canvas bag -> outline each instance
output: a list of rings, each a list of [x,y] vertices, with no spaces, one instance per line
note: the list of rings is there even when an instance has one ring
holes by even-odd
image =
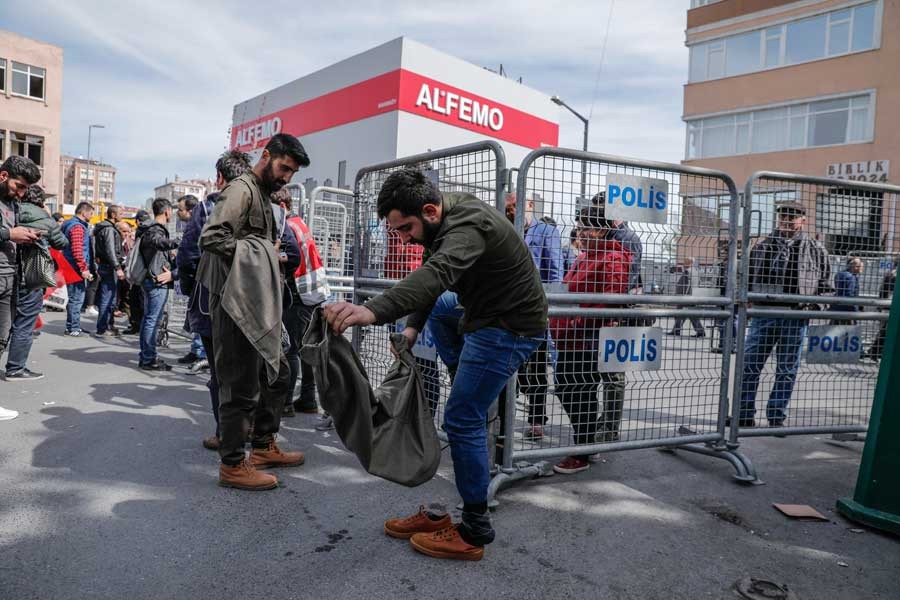
[[[148,271],[140,251],[140,239],[138,239],[128,253],[125,262],[124,272],[126,280],[132,285],[141,285],[148,274]]]
[[[421,378],[405,337],[400,334],[391,335],[391,343],[399,356],[390,368],[382,384],[373,391],[364,367],[347,339],[340,335],[334,335],[323,316],[321,308],[316,308],[303,339],[302,358],[313,367],[314,375],[322,406],[332,417],[337,433],[348,450],[354,453],[369,473],[396,483],[411,487],[427,482],[434,476],[440,463],[441,449],[430,410],[422,389]]]

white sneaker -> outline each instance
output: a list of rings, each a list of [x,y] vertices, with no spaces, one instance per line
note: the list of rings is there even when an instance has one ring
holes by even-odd
[[[98,309],[94,306],[90,306],[86,309],[85,310],[85,314],[92,316],[96,316],[100,315]]]
[[[0,407],[0,421],[7,420],[11,420],[17,417],[20,414],[16,411],[7,409]]]

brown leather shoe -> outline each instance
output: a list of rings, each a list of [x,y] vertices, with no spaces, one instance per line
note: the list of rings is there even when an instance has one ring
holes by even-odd
[[[202,440],[203,447],[209,450],[216,451],[219,449],[220,441],[217,436],[214,435],[209,437]]]
[[[416,533],[410,539],[410,543],[414,549],[426,555],[438,558],[478,561],[482,559],[484,552],[483,547],[470,545],[462,539],[455,525],[449,527],[433,533]]]
[[[301,452],[285,452],[280,449],[274,441],[271,441],[266,449],[257,448],[253,448],[250,455],[250,461],[255,468],[260,469],[264,469],[276,467],[285,467],[298,466],[303,464],[305,460],[305,455]]]
[[[268,490],[276,488],[278,484],[277,478],[273,475],[262,473],[256,470],[250,460],[245,458],[242,462],[235,466],[231,466],[223,464],[220,464],[219,485],[225,487],[230,487],[243,490],[254,491]]]
[[[424,506],[420,506],[418,512],[413,515],[403,518],[390,519],[384,523],[384,530],[386,534],[392,537],[400,539],[408,539],[413,535],[417,533],[432,533],[451,526],[452,522],[449,514],[439,515],[426,511]]]

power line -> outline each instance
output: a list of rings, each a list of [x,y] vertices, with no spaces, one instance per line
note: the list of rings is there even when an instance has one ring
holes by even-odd
[[[594,107],[599,87],[599,83],[606,51],[614,5],[614,0],[610,0],[609,11],[602,45],[600,59],[597,72],[588,119],[590,121],[592,117]]]

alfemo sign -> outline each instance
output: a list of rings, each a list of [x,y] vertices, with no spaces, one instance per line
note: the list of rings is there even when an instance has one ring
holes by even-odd
[[[253,146],[255,142],[267,140],[282,131],[282,119],[276,116],[272,118],[246,127],[239,128],[236,134],[236,141],[233,145],[234,147]]]
[[[422,83],[415,105],[419,107],[425,107],[427,110],[448,116],[454,116],[459,120],[485,127],[495,131],[503,130],[504,116],[500,109],[456,93],[443,90],[436,86],[431,86],[427,83]]]

